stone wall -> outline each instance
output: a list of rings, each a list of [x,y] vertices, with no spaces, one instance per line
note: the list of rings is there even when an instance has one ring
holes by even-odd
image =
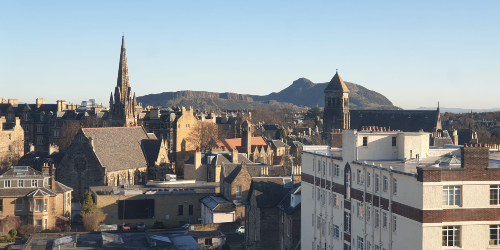
[[[235,222],[219,223],[199,224],[190,225],[189,230],[190,231],[217,231],[234,233],[236,230],[241,224],[240,222],[236,221]]]
[[[20,124],[19,118],[15,117],[15,125],[10,129],[3,129],[3,123],[7,123],[5,117],[0,117],[0,169],[3,167],[9,167],[17,164],[18,160],[24,155],[24,131]]]

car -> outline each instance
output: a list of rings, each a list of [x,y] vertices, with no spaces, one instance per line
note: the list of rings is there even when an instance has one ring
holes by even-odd
[[[156,221],[153,226],[154,229],[164,229],[165,227],[163,222],[161,221]]]
[[[241,226],[237,228],[235,232],[235,233],[240,234],[244,234],[245,232],[245,227],[243,226]]]
[[[190,225],[188,224],[184,224],[182,227],[182,228],[187,229],[188,229]]]
[[[136,225],[136,229],[139,230],[145,230],[145,223],[143,222],[138,222]]]
[[[124,223],[121,225],[121,229],[124,230],[130,230],[131,228],[129,223]]]
[[[76,225],[83,225],[83,219],[82,215],[78,214],[75,214],[73,218],[73,223]]]

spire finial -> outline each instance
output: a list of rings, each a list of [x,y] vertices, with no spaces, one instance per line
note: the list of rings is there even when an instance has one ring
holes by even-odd
[[[439,108],[440,104],[439,106],[439,100],[438,103],[438,110]]]
[[[336,69],[336,73],[338,74],[338,69]]]

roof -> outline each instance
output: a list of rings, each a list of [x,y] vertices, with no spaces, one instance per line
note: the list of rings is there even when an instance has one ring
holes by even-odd
[[[288,145],[283,142],[284,141],[278,140],[269,140],[269,145],[273,148],[287,147]]]
[[[214,212],[230,212],[235,211],[235,207],[233,203],[227,200],[222,197],[216,196],[207,196],[203,198],[199,201],[202,203],[207,207]]]
[[[246,168],[251,177],[264,177],[262,176],[271,177],[284,177],[289,175],[290,169],[281,165],[269,165],[262,163],[247,163]],[[223,176],[225,176],[224,181],[226,182],[231,183],[237,175],[241,170],[241,164],[224,164],[223,170]],[[262,172],[262,169],[266,167],[267,169],[267,173],[265,176]]]
[[[390,128],[392,130],[399,130],[407,132],[418,132],[421,128],[425,132],[432,132],[435,127],[440,126],[439,115],[439,110],[350,110],[350,128],[353,129],[362,130],[362,127],[369,126],[373,126]]]
[[[291,207],[291,196],[292,194],[297,195],[295,194],[300,194],[300,190],[301,190],[300,186],[296,188],[287,193],[286,195],[277,206],[277,208],[283,211],[287,214],[292,214],[299,210],[301,203],[297,204],[295,207]]]
[[[349,93],[349,90],[342,79],[337,72],[331,80],[327,86],[324,91],[327,92],[340,92]]]
[[[201,153],[201,164],[204,165],[210,165],[214,166],[217,165],[221,165],[224,163],[232,163],[232,157],[231,153],[225,152],[212,153],[210,152],[204,152],[206,153]],[[238,156],[237,163],[243,163],[241,162],[250,163],[252,162],[242,153],[238,153]],[[189,159],[184,162],[184,164],[194,164],[194,155],[192,155]]]
[[[270,131],[275,130],[279,130],[279,129],[278,125],[272,124],[264,124],[263,123],[262,128],[267,131],[272,130]]]
[[[147,167],[147,163],[141,147],[141,141],[148,138],[146,132],[140,127],[110,127],[106,128],[81,128],[87,138],[93,138],[93,143],[94,151],[102,166],[106,167],[107,171],[125,170],[126,169]]]
[[[241,149],[242,143],[242,139],[240,138],[234,138],[232,139],[225,139],[219,140],[218,139],[217,144],[219,148],[225,147],[224,148],[225,151],[231,151],[235,149],[239,150],[240,147]],[[251,140],[251,146],[267,146],[267,144],[263,138],[261,137],[252,137]]]
[[[159,152],[160,150],[162,141],[161,140],[147,139],[148,140],[143,140],[142,139],[141,144],[148,166],[154,166],[156,161],[157,161]]]
[[[237,167],[233,169],[229,175],[224,178],[224,182],[231,183],[233,182],[237,175],[241,172],[242,167],[243,166],[239,165]]]
[[[252,178],[252,182],[249,194],[256,196],[257,207],[262,208],[275,208],[285,196],[291,189],[290,187],[284,185],[284,178],[269,178],[255,177],[257,178]]]

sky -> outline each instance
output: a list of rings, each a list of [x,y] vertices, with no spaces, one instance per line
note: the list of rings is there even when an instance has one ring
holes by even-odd
[[[76,103],[93,98],[106,105],[116,84],[122,33],[125,37],[131,87],[137,96],[171,91],[190,90],[264,95],[284,89],[298,78],[305,77],[316,83],[329,82],[337,68],[342,78],[383,94],[397,106],[407,109],[436,106],[439,100],[441,107],[479,109],[499,107],[500,77],[500,1],[437,1],[433,0],[405,1],[236,1],[124,1],[19,1],[1,0],[0,5],[0,97],[33,103],[37,97],[44,98],[51,104],[60,99]]]

